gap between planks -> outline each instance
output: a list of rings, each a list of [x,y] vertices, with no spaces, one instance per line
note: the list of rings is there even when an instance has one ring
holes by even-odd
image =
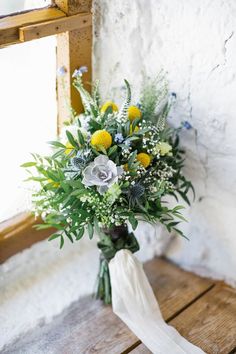
[[[178,311],[176,311],[173,315],[166,319],[165,318],[165,322],[169,323],[181,313],[191,306],[194,303],[203,296],[210,291],[215,287],[215,286],[214,282],[209,288],[204,291],[197,296],[191,301]],[[146,354],[151,353],[142,343],[139,339],[137,342],[136,342],[120,354],[127,354],[131,352],[135,354],[142,354],[142,353]],[[138,352],[135,351],[135,349],[138,349]],[[140,348],[137,347],[141,346],[140,347]]]

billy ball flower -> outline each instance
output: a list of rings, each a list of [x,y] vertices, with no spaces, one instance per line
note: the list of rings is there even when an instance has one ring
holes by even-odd
[[[95,146],[99,151],[99,145],[105,147],[103,148],[107,149],[111,146],[112,142],[112,138],[110,134],[110,133],[105,130],[98,130],[92,135],[91,140],[91,145]]]
[[[110,101],[106,101],[108,102],[105,102],[101,108],[101,112],[104,113],[105,113],[108,108],[111,107],[113,112],[117,112],[118,111],[118,107],[117,106],[114,102]]]
[[[135,106],[130,106],[128,109],[128,117],[131,122],[135,120],[137,118],[141,118],[141,112],[139,108]]]
[[[149,155],[146,153],[140,153],[137,155],[137,159],[144,168],[146,168],[150,165],[151,161],[151,159],[150,155]]]
[[[116,166],[114,162],[110,160],[106,155],[101,155],[97,157],[88,165],[83,172],[83,178],[82,183],[86,186],[97,186],[99,194],[104,194],[109,188],[112,185],[118,181],[118,177],[123,173],[123,168],[119,166]]]

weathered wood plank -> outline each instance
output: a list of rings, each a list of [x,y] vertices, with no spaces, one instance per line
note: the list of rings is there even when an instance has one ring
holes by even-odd
[[[223,285],[218,285],[202,297],[191,306],[170,322],[170,324],[177,328],[181,334],[193,343],[200,346],[206,353],[213,354],[225,354],[233,351],[236,347],[236,290]]]
[[[70,353],[92,353],[113,354],[127,352],[128,348],[137,345],[138,340],[135,336],[123,323],[119,318],[115,316],[109,306],[105,306],[91,298],[86,298],[74,304],[60,316],[59,316],[51,323],[26,336],[4,353],[22,352],[27,353],[34,353],[51,352],[59,354]],[[196,276],[178,269],[173,265],[162,259],[156,259],[145,264],[145,269],[156,294],[158,291],[158,299],[165,319],[172,318],[175,314],[179,312],[195,299],[212,287],[212,282],[206,279],[202,279]]]
[[[60,34],[57,37],[57,68],[59,69],[63,67],[67,70],[63,78],[58,78],[57,85],[58,116],[58,131],[59,133],[64,122],[71,117],[70,104],[73,108],[77,113],[83,112],[83,108],[79,93],[72,84],[73,81],[72,76],[73,72],[81,66],[88,66],[88,72],[83,75],[83,80],[85,84],[85,88],[90,91],[91,90],[92,74],[92,26],[80,29],[77,29]],[[75,15],[82,12],[91,13],[92,0],[56,0],[56,5],[69,16]]]
[[[42,219],[37,219],[28,213],[21,213],[6,221],[0,223],[0,263],[2,263],[10,257],[16,253],[21,251],[26,248],[29,247],[36,242],[40,241],[50,236],[56,230],[52,228],[38,231],[33,227],[37,224],[42,223]]]
[[[19,37],[22,42],[28,41],[41,38],[52,35],[74,30],[77,29],[81,29],[92,25],[92,15],[89,13],[83,13],[75,15],[66,17],[37,24],[21,27],[19,30]]]
[[[139,345],[134,349],[129,352],[132,354],[152,354],[152,353],[145,345],[141,343],[140,345]]]
[[[214,282],[197,276],[192,273],[184,271],[163,259],[158,259],[154,261],[147,262],[144,267],[154,292],[157,298],[164,318],[168,321],[186,306],[187,306],[206,291],[210,289],[214,284]]]
[[[67,15],[64,12],[58,9],[54,8],[48,8],[44,9],[34,10],[26,13],[20,14],[13,16],[8,16],[0,19],[0,46],[3,46],[14,43],[19,41],[19,28],[28,25],[35,23],[39,23],[64,17]]]

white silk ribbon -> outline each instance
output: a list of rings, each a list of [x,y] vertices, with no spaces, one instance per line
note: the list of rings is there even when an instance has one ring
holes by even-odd
[[[189,342],[176,331],[173,327],[166,324],[163,318],[157,301],[143,269],[142,265],[132,253],[128,250],[119,250],[109,264],[112,292],[112,304],[114,313],[119,317],[146,346],[153,354],[204,354],[202,350]]]

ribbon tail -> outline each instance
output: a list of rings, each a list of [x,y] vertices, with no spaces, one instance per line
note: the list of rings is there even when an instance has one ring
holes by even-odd
[[[169,353],[176,354],[205,354],[202,350],[189,342],[183,337],[173,327],[166,324],[163,318],[157,301],[143,269],[142,265],[132,253],[128,250],[119,250],[109,264],[112,292],[112,304],[114,313],[119,316],[140,340],[155,354],[165,354]]]

